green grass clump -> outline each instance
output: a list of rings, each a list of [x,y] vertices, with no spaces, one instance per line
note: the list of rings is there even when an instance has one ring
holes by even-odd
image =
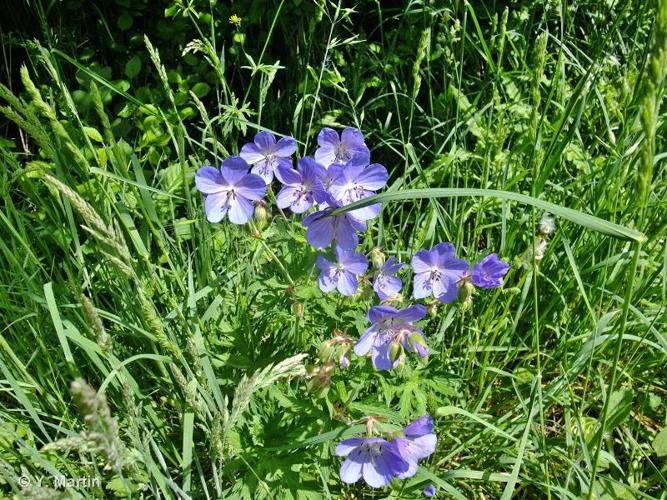
[[[6,497],[331,498],[417,498],[431,482],[445,498],[665,498],[667,455],[667,265],[665,71],[667,64],[667,1],[528,1],[506,7],[498,2],[410,2],[401,6],[370,0],[351,3],[320,1],[239,2],[114,0],[94,9],[72,2],[28,2],[9,17],[17,26],[1,33],[8,77],[0,89],[0,318],[0,493]],[[263,129],[299,139],[298,155],[313,154],[320,128],[349,126],[361,128],[374,156],[391,174],[381,215],[362,236],[361,250],[408,261],[417,250],[450,240],[467,261],[495,252],[513,265],[502,288],[477,295],[469,306],[431,304],[423,326],[431,353],[423,362],[409,357],[403,369],[376,373],[368,360],[352,356],[348,370],[317,359],[323,345],[346,349],[367,326],[365,313],[375,302],[368,280],[354,298],[319,292],[314,264],[317,252],[307,244],[301,218],[275,208],[276,182],[260,217],[247,226],[207,224],[193,178],[200,165],[218,163]],[[382,490],[340,483],[334,445],[345,437],[363,435],[363,417],[373,416],[390,426],[404,424],[428,412],[435,417],[438,447],[415,477]],[[410,274],[403,271],[405,305],[410,303]]]

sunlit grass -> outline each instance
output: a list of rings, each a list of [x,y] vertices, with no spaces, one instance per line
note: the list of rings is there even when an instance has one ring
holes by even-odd
[[[340,3],[275,3],[260,21],[227,21],[203,22],[208,2],[175,13],[194,34],[186,52],[209,69],[215,80],[186,90],[173,73],[181,62],[160,55],[170,49],[148,32],[140,49],[154,101],[129,77],[110,76],[59,45],[51,27],[40,45],[28,40],[29,66],[20,72],[21,89],[0,88],[1,113],[17,127],[0,144],[0,255],[0,476],[4,495],[51,494],[25,488],[44,476],[103,477],[102,486],[78,489],[87,496],[122,495],[177,498],[362,498],[369,497],[420,498],[423,487],[433,482],[444,498],[663,498],[665,486],[665,418],[667,270],[663,91],[667,2],[645,3],[627,2],[609,7],[587,2],[537,4],[503,10],[482,2],[390,8],[368,1],[353,10]],[[356,340],[367,326],[367,309],[377,302],[367,281],[352,299],[319,291],[314,251],[307,243],[300,217],[274,208],[278,182],[268,192],[266,214],[246,226],[207,223],[193,177],[200,165],[219,163],[261,129],[294,136],[299,143],[298,155],[313,155],[320,127],[359,126],[374,156],[390,173],[382,214],[361,237],[361,252],[376,249],[407,264],[416,251],[447,240],[470,262],[495,251],[512,266],[501,289],[475,294],[471,306],[431,304],[423,325],[431,353],[424,361],[409,357],[403,370],[376,373],[369,360],[352,356],[350,367],[314,383],[305,370],[317,365],[319,347],[338,330]],[[383,491],[340,483],[333,447],[341,438],[364,434],[363,417],[373,415],[390,425],[402,425],[428,412],[435,417],[439,446],[415,477]],[[403,270],[403,305],[411,305],[411,274]],[[555,217],[554,233],[539,227],[545,211]],[[226,30],[247,36],[226,47]]]

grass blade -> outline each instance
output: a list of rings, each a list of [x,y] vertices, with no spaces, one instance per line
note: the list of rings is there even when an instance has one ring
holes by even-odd
[[[640,242],[647,241],[643,233],[597,217],[523,194],[499,190],[468,188],[426,188],[424,189],[413,189],[382,193],[353,203],[344,207],[334,210],[331,214],[336,215],[377,203],[382,203],[420,199],[456,198],[461,197],[488,197],[514,201],[535,207],[595,231],[622,239]]]

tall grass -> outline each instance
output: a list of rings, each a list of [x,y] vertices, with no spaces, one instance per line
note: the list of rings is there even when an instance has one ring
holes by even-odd
[[[391,486],[391,498],[419,498],[423,487],[432,482],[445,498],[665,498],[666,301],[667,285],[664,73],[667,38],[667,1],[649,2],[529,2],[504,8],[493,2],[410,2],[398,8],[367,0],[353,9],[343,2],[274,2],[232,54],[226,38],[243,32],[226,23],[222,34],[203,14],[222,15],[205,1],[174,10],[196,35],[178,50],[208,67],[216,79],[208,96],[184,89],[172,72],[180,62],[160,55],[174,49],[146,34],[141,49],[155,102],[56,44],[59,35],[45,21],[41,41],[23,40],[29,57],[17,76],[21,89],[0,88],[6,136],[1,142],[0,203],[0,489],[6,496],[54,498],[58,493],[50,477],[102,477],[101,484],[71,486],[70,491],[87,497],[248,498],[380,498],[390,492],[341,484],[332,446],[342,437],[360,434],[362,416],[373,415],[397,425],[428,412],[435,416],[439,448],[413,479]],[[363,236],[362,246],[408,262],[414,251],[450,240],[468,260],[496,251],[513,265],[503,289],[475,296],[471,308],[431,304],[425,328],[431,352],[427,362],[411,361],[400,372],[376,373],[364,359],[354,358],[350,368],[309,379],[320,345],[339,330],[357,339],[373,297],[368,282],[352,300],[319,292],[314,260],[298,218],[273,208],[273,191],[264,215],[246,226],[208,224],[192,178],[197,168],[232,154],[259,129],[296,136],[300,154],[312,154],[321,126],[361,127],[375,159],[387,166],[391,176],[381,215]],[[556,219],[553,233],[539,223],[546,212]]]

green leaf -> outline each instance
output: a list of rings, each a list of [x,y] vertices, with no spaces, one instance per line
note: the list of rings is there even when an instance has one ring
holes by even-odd
[[[632,500],[638,498],[636,491],[630,488],[629,486],[619,482],[605,477],[601,477],[594,483],[594,490],[596,493],[596,497],[602,500]]]
[[[530,205],[590,229],[619,238],[642,242],[646,241],[645,235],[640,232],[605,220],[591,215],[526,195],[507,191],[471,188],[428,188],[424,189],[413,189],[385,192],[353,203],[333,211],[331,215],[338,215],[349,211],[379,203],[420,199],[428,199],[462,197],[488,197],[509,200]]]
[[[141,69],[142,63],[141,59],[139,55],[135,55],[126,63],[124,72],[127,77],[131,79],[137,76]]]
[[[426,413],[427,397],[421,387],[424,385],[415,380],[408,380],[400,386],[398,388],[401,393],[399,401],[399,407],[401,416],[405,419],[407,419],[412,415]]]
[[[652,446],[656,453],[660,457],[667,456],[667,427],[665,427],[657,434],[653,441]]]
[[[99,131],[92,127],[84,126],[83,129],[86,135],[92,140],[99,143],[103,143],[103,139],[102,136]]]
[[[190,491],[191,487],[191,474],[192,460],[194,444],[193,440],[194,420],[194,412],[186,412],[183,417],[183,458],[182,462],[183,476],[183,484],[182,488],[186,493]]]
[[[308,446],[317,445],[333,440],[344,439],[350,437],[361,435],[365,432],[366,428],[365,424],[358,424],[348,427],[344,427],[331,431],[308,438],[300,442],[295,443],[291,445],[275,447],[267,447],[263,449],[266,451],[279,451],[296,449]]]
[[[192,87],[192,91],[198,98],[202,98],[206,96],[209,92],[210,91],[210,87],[207,83],[203,82],[198,82]]]
[[[606,430],[609,431],[622,424],[628,417],[632,408],[633,394],[632,389],[620,389],[615,391],[610,395],[609,408],[609,414],[606,426]]]
[[[117,498],[130,497],[133,492],[127,480],[125,480],[121,477],[115,476],[112,480],[107,482],[104,486],[108,489],[115,493]]]
[[[74,362],[69,345],[65,334],[53,291],[52,282],[50,282],[45,284],[43,288],[48,309],[55,329],[64,354],[65,359],[69,364]]]
[[[117,24],[120,30],[125,31],[126,31],[132,27],[133,23],[133,17],[128,14],[125,13],[120,15],[117,21]]]
[[[65,60],[76,67],[80,71],[97,83],[121,96],[128,101],[139,107],[142,112],[160,117],[160,114],[158,110],[155,106],[145,104],[141,101],[128,93],[122,88],[123,86],[119,83],[114,84],[107,79],[86,66],[81,64],[66,54],[57,49],[53,49],[52,53]]]
[[[467,498],[459,490],[449,483],[430,471],[424,467],[420,467],[417,472],[416,479],[429,481],[436,485],[439,488],[445,491],[451,498],[462,499]]]

